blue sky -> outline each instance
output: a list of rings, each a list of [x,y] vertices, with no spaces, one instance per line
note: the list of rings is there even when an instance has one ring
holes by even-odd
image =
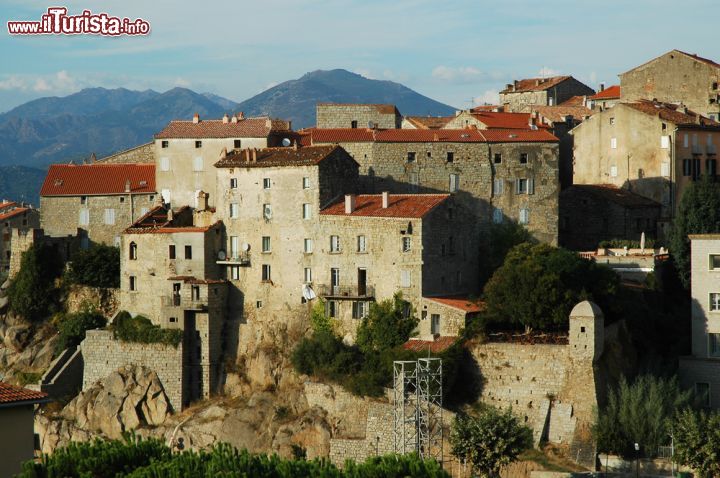
[[[3,0],[0,9],[0,112],[41,96],[62,96],[90,86],[164,90],[181,85],[199,92],[210,91],[240,102],[273,85],[317,69],[345,68],[371,78],[397,81],[435,99],[459,108],[496,98],[496,92],[513,79],[541,74],[570,74],[594,87],[602,81],[609,85],[617,82],[617,74],[672,49],[676,48],[720,61],[719,25],[720,3],[716,0],[657,1],[645,0],[605,1],[566,0],[432,0],[269,0],[193,1],[135,0],[43,2],[32,0]],[[72,15],[86,10],[149,20],[152,30],[150,36],[112,38],[88,36],[10,37],[4,24],[9,20],[37,20],[49,6],[66,5]]]

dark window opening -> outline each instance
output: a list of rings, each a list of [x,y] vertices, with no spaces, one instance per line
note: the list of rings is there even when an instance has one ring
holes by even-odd
[[[356,128],[358,127],[358,123],[357,120],[352,120],[351,123],[351,128]]]
[[[454,160],[454,152],[447,152],[447,157],[446,159],[448,163],[452,163]]]
[[[195,140],[195,148],[201,148],[202,146],[202,142],[201,140],[197,140],[196,142]]]
[[[520,164],[527,164],[528,162],[528,153],[521,153],[520,156]]]
[[[169,259],[176,259],[176,250],[175,245],[169,245]]]
[[[239,139],[235,139],[234,142],[234,148],[236,149],[240,149],[241,147],[241,140]]]
[[[408,152],[407,155],[407,162],[410,163],[415,162],[416,158],[416,153],[414,152]]]
[[[494,156],[494,164],[501,164],[502,160],[502,156],[501,153],[495,153]]]
[[[192,259],[192,246],[188,245],[186,245],[184,249],[185,253],[185,259]]]
[[[161,147],[164,148],[168,148],[169,146],[169,141],[165,140],[161,141]]]

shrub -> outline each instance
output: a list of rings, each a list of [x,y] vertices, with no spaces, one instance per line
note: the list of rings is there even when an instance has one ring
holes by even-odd
[[[182,340],[183,336],[183,331],[178,329],[165,329],[153,324],[150,320],[145,317],[141,316],[132,317],[128,312],[122,311],[115,319],[112,326],[115,338],[128,342],[151,343],[159,343],[167,345],[178,346]]]
[[[675,443],[675,452],[674,459],[679,463],[690,467],[696,470],[700,476],[720,476],[720,458],[718,454],[720,447],[720,415],[717,411],[708,413],[704,411],[697,412],[687,409],[678,414],[674,422],[673,431]]]
[[[318,299],[311,311],[311,326],[315,332],[322,331],[332,331],[332,320],[326,315],[325,308],[325,303],[322,299]]]
[[[20,270],[11,282],[7,292],[8,296],[10,309],[15,313],[33,322],[41,321],[57,309],[58,297],[58,291],[54,286],[55,279],[60,276],[62,269],[62,263],[53,249],[49,246],[34,245],[22,254]]]
[[[402,344],[408,340],[412,331],[418,325],[418,321],[407,304],[399,293],[392,298],[378,303],[371,303],[368,316],[363,319],[357,331],[357,345],[363,352],[387,350]]]
[[[106,326],[108,320],[100,313],[91,309],[87,309],[77,313],[65,315],[60,321],[58,326],[59,338],[56,350],[61,351],[70,347],[76,347],[84,340],[87,330],[102,328]]]
[[[67,277],[71,283],[103,288],[120,288],[120,252],[118,248],[101,244],[94,244],[90,248],[78,250],[73,256]]]
[[[507,221],[499,224],[491,224],[489,230],[481,244],[481,255],[483,259],[481,263],[480,272],[480,283],[485,284],[499,267],[501,267],[509,251],[518,244],[527,243],[533,244],[538,243],[524,226],[512,221]]]
[[[604,240],[599,242],[598,245],[599,248],[617,248],[640,249],[640,241],[621,239],[613,239],[609,240]],[[655,247],[656,243],[655,239],[651,238],[646,238],[645,245],[645,249],[652,249]]]

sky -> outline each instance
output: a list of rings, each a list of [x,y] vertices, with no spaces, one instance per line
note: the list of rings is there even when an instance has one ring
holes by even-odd
[[[240,102],[270,87],[318,69],[344,68],[370,78],[396,81],[434,99],[459,108],[497,100],[497,92],[514,79],[560,74],[572,75],[592,87],[619,83],[616,75],[674,48],[720,61],[720,42],[716,42],[720,4],[717,0],[686,0],[680,5],[675,1],[653,0],[495,0],[211,0],[197,1],[133,0],[44,2],[35,0],[0,0],[0,113],[34,98],[65,95],[93,86],[164,90],[179,86],[214,93]],[[7,21],[39,19],[49,6],[65,5],[71,14],[79,14],[85,9],[121,17],[142,18],[151,24],[151,34],[139,37],[61,36],[10,36],[5,25]]]

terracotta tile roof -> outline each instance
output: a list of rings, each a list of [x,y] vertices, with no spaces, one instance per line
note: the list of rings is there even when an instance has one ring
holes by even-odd
[[[711,127],[715,127],[720,128],[720,123],[708,118],[702,116],[688,109],[682,109],[679,105],[648,100],[639,100],[634,102],[620,103],[623,105],[652,116],[658,116],[660,119],[674,123],[680,126]]]
[[[502,105],[478,105],[480,106],[476,106],[471,109],[472,112],[503,112],[504,110],[504,106]]]
[[[378,142],[486,142],[480,131],[476,129],[442,129],[438,130],[402,129],[386,129],[375,131],[375,141]]]
[[[216,226],[221,221],[209,226],[194,226],[192,223],[192,215],[189,206],[184,206],[173,212],[173,218],[169,219],[168,207],[161,205],[153,208],[131,225],[124,232],[130,234],[159,233],[200,232],[205,232]]]
[[[147,193],[155,193],[155,164],[97,164],[85,165],[55,164],[50,167],[40,193],[41,196],[109,195],[126,194],[126,182],[130,180],[130,189],[133,194]]]
[[[0,211],[4,209],[12,207],[17,206],[17,203],[13,201],[9,201],[5,200],[2,202],[0,202]]]
[[[578,95],[571,97],[567,100],[559,104],[558,106],[585,106],[586,96]]]
[[[720,68],[720,64],[712,60],[698,56],[697,54],[693,54],[678,50],[677,49],[673,51],[676,51],[690,57],[694,59],[710,65],[715,67]]]
[[[345,103],[341,103],[323,102],[316,105],[321,106],[364,106],[371,107],[375,108],[378,113],[385,114],[399,114],[399,112],[394,104],[385,104]]]
[[[511,93],[535,91],[544,91],[572,77],[570,76],[555,76],[557,77],[543,78],[533,78],[518,80],[514,81],[514,89],[510,88],[503,89],[500,93]]]
[[[35,403],[47,400],[47,393],[39,392],[15,386],[0,380],[0,405],[19,404],[17,405]]]
[[[234,124],[231,120],[226,123],[222,120],[200,120],[197,124],[192,120],[173,120],[160,132],[154,136],[158,139],[189,138],[263,138],[275,131],[290,131],[290,124],[282,120],[273,120],[268,117],[238,119]]]
[[[356,209],[350,214],[345,214],[345,203],[343,198],[322,210],[321,215],[364,217],[411,218],[422,218],[428,213],[448,198],[450,194],[390,194],[388,208],[382,208],[382,194],[376,195],[356,195]]]
[[[338,150],[344,151],[340,146],[334,145],[318,145],[316,146],[303,146],[296,149],[292,147],[266,148],[258,150],[234,150],[226,155],[226,157],[215,163],[215,167],[222,168],[242,167],[246,168],[269,167],[296,166],[309,166],[316,165],[333,155]],[[253,161],[253,154],[255,158]]]
[[[472,301],[465,296],[448,296],[444,297],[425,297],[425,299],[429,300],[469,313],[476,313],[485,310],[486,306],[484,302],[478,300]]]
[[[493,112],[477,112],[475,113],[470,113],[473,117],[485,125],[489,129],[501,128],[506,129],[530,129],[531,113]]]
[[[594,100],[617,99],[621,98],[621,89],[620,85],[613,85],[608,87],[594,95],[589,98]]]
[[[19,215],[25,213],[23,212],[29,211],[29,208],[22,207],[18,207],[16,208],[4,211],[0,210],[0,221],[3,221]]]
[[[661,208],[660,203],[639,195],[627,190],[608,184],[575,184],[562,191],[561,196],[572,196],[578,194],[590,194],[605,201],[613,202],[622,206],[631,208],[652,207]]]
[[[542,119],[547,119],[550,123],[563,122],[565,117],[571,116],[575,119],[581,121],[585,118],[594,114],[594,111],[584,106],[572,106],[560,105],[558,106],[533,106],[533,110],[538,112]]]
[[[417,143],[440,142],[480,143],[491,142],[557,142],[558,139],[542,127],[538,130],[524,129],[495,129],[479,130],[475,128],[429,130],[431,129],[380,129],[376,130],[366,129],[337,128],[333,129],[320,129],[314,128],[301,131],[301,144],[360,142],[400,142]]]
[[[453,336],[442,336],[432,340],[409,339],[403,346],[403,349],[418,352],[427,352],[428,350],[432,353],[440,353],[448,349],[456,343],[459,339],[459,337]]]
[[[412,124],[417,128],[422,129],[439,129],[446,125],[448,122],[454,118],[454,116],[439,117],[427,116],[407,116],[403,118]]]
[[[310,128],[301,131],[302,137],[308,137],[312,142],[319,143],[332,143],[355,142],[372,142],[374,139],[374,130],[370,129],[348,128],[330,128],[324,129]]]
[[[541,128],[537,130],[503,129],[496,129],[482,130],[481,133],[487,142],[496,143],[519,142],[559,142],[558,138],[545,129]]]

